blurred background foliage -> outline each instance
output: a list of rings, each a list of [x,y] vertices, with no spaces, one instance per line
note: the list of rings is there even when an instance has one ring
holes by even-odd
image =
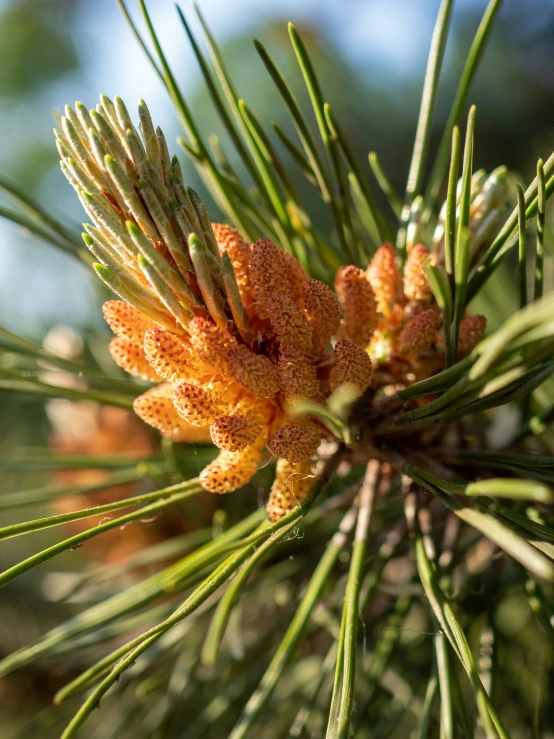
[[[338,113],[348,137],[367,170],[367,152],[377,151],[394,184],[402,191],[410,159],[427,52],[438,3],[434,0],[314,0],[300,4],[292,0],[270,3],[265,0],[204,0],[201,7],[221,47],[238,89],[265,126],[276,120],[287,132],[290,124],[275,90],[251,43],[252,35],[261,38],[289,80],[306,112],[309,108],[285,27],[287,19],[295,22],[309,50],[328,99]],[[82,218],[79,204],[60,171],[52,131],[52,110],[78,99],[91,106],[101,92],[120,95],[129,103],[143,96],[170,142],[181,134],[172,109],[113,0],[0,0],[0,172],[76,229]],[[537,158],[554,150],[554,75],[551,67],[554,36],[554,0],[505,0],[470,96],[478,108],[475,169],[506,165],[529,182],[533,177]],[[69,324],[93,346],[96,334],[106,331],[101,318],[100,295],[91,276],[79,262],[38,243],[4,220],[0,224],[0,324],[40,341],[56,325]],[[0,607],[0,651],[3,655],[60,621],[72,606],[56,602],[54,590],[45,590],[41,572],[4,591]],[[523,598],[516,592],[496,616],[496,626],[519,645],[510,654],[515,692],[528,691],[526,699],[531,705],[552,671],[552,658]],[[212,106],[171,1],[151,0],[149,8],[201,130],[216,134],[232,160],[231,148]],[[47,705],[57,685],[57,676],[34,665],[0,682],[0,732],[3,738],[18,734],[28,717]],[[10,461],[24,447],[45,447],[53,429],[42,404],[29,396],[1,394],[0,455]],[[436,115],[432,148],[437,143],[471,39],[486,4],[483,0],[459,0],[456,7]],[[47,471],[22,471],[3,465],[0,485],[5,493],[49,482]],[[0,563],[3,569],[59,535],[45,532],[0,548]],[[491,287],[498,310],[490,316],[490,327],[510,311],[512,296],[507,268]],[[315,193],[289,159],[291,176],[310,204],[313,221],[326,223],[327,213]],[[47,565],[54,576],[59,567],[78,570],[86,560],[86,552],[69,552]],[[187,180],[206,195],[191,164],[179,153]],[[423,622],[416,611],[404,637],[416,641]],[[285,585],[274,594],[287,602]]]

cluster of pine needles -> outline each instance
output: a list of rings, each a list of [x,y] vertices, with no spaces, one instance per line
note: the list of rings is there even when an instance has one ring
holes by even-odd
[[[180,9],[176,9],[235,153],[228,159],[216,137],[203,137],[170,67],[144,1],[138,0],[147,35],[143,35],[122,0],[117,1],[172,102],[187,137],[178,140],[214,200],[215,225],[195,192],[185,186],[178,160],[140,102],[140,138],[122,101],[103,96],[97,110],[67,108],[56,135],[63,169],[92,221],[82,239],[10,182],[0,179],[1,194],[13,202],[0,215],[95,270],[115,296],[99,285],[112,329],[112,357],[135,378],[112,369],[94,351],[60,352],[54,340],[41,345],[0,327],[0,390],[42,396],[55,423],[49,449],[30,449],[1,465],[52,474],[48,486],[3,494],[0,509],[47,509],[49,515],[0,527],[4,540],[60,526],[59,540],[0,573],[0,587],[31,577],[50,592],[40,567],[56,555],[85,546],[91,561],[82,573],[66,573],[60,608],[69,618],[1,659],[2,676],[35,661],[41,669],[69,676],[50,706],[25,726],[25,736],[64,736],[232,737],[540,737],[553,728],[548,680],[554,645],[554,435],[554,294],[547,291],[546,202],[554,190],[554,154],[537,164],[537,177],[525,188],[503,166],[489,174],[472,167],[476,109],[470,107],[462,140],[458,123],[501,0],[491,0],[471,45],[437,152],[430,162],[430,137],[440,75],[454,2],[442,0],[432,40],[405,194],[396,193],[375,152],[368,155],[378,198],[324,93],[300,35],[291,23],[288,33],[316,120],[316,134],[265,46],[254,43],[296,132],[295,140],[277,124],[270,136],[233,85],[220,51],[199,10],[205,52]],[[484,314],[507,263],[517,264],[516,311],[485,334]],[[329,232],[313,223],[290,174],[291,162],[311,184],[329,211]],[[66,429],[74,424],[92,431],[78,443]],[[161,433],[151,435],[132,410]],[[527,644],[518,636],[525,623]]]

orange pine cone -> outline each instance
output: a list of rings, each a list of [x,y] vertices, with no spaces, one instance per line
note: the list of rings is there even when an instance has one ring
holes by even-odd
[[[424,353],[432,346],[435,341],[437,332],[441,324],[442,320],[441,315],[433,309],[429,309],[417,315],[406,324],[401,333],[399,339],[399,349],[400,353],[418,356]]]
[[[486,317],[482,315],[476,314],[475,315],[465,316],[461,319],[459,330],[458,347],[458,355],[463,357],[471,352],[480,341],[486,329],[487,321]]]
[[[408,256],[404,269],[403,287],[406,298],[411,301],[426,303],[430,301],[432,297],[432,292],[425,271],[425,266],[429,258],[430,253],[428,249],[421,244],[417,244],[413,248]]]
[[[342,309],[343,316],[338,335],[340,339],[346,339],[365,348],[369,343],[377,327],[377,319],[376,304],[374,292],[367,277],[363,271],[353,266],[346,266],[338,270],[335,282],[335,287],[340,305]]]
[[[320,353],[329,343],[331,339],[339,329],[341,313],[339,304],[335,295],[331,289],[320,280],[307,280],[303,287],[303,293],[305,313],[312,328],[313,347],[316,354]]]
[[[363,394],[370,385],[372,381],[373,373],[373,367],[371,359],[365,350],[358,345],[346,340],[339,340],[334,349],[335,361],[335,365],[331,372],[331,388],[334,390],[345,384],[349,384],[354,385],[359,393]]]
[[[149,329],[144,336],[144,350],[146,358],[155,372],[169,382],[192,381],[203,376],[213,374],[214,370],[200,359],[192,350],[191,346],[180,337],[167,331],[155,327]]]
[[[296,348],[292,346],[282,346],[279,355],[278,369],[280,381],[283,391],[287,397],[312,398],[319,392],[319,384],[316,370],[312,363]]]
[[[215,419],[224,414],[226,409],[224,404],[222,404],[216,394],[212,392],[209,386],[201,386],[189,383],[182,382],[177,384],[174,389],[172,398],[176,411],[180,417],[193,426],[203,426],[214,423]]]
[[[376,252],[367,270],[368,278],[373,289],[377,303],[377,310],[387,319],[395,303],[400,299],[401,289],[401,279],[396,260],[396,254],[394,249],[391,244],[384,244]]]
[[[208,426],[192,425],[179,415],[173,403],[173,389],[170,384],[164,383],[149,390],[135,399],[133,406],[135,413],[146,423],[155,428],[165,437],[180,442],[210,442],[210,435]]]
[[[103,304],[103,311],[104,317],[113,332],[119,337],[138,345],[142,345],[143,338],[146,331],[155,325],[155,323],[135,308],[123,301],[117,300],[109,300]]]
[[[257,470],[262,460],[262,453],[263,441],[258,440],[255,444],[239,452],[221,451],[217,458],[206,467],[199,475],[200,484],[209,492],[222,494],[231,492],[242,487],[249,482]]]
[[[296,463],[311,458],[315,453],[319,445],[321,438],[321,431],[319,426],[313,421],[309,419],[301,419],[284,424],[272,437],[269,446],[272,452],[279,458],[284,459],[292,463]]]
[[[276,366],[267,357],[255,354],[244,345],[239,345],[229,351],[228,357],[229,367],[234,378],[245,388],[261,398],[271,398],[280,390],[279,374]]]
[[[281,459],[277,461],[275,477],[266,508],[269,521],[275,522],[291,511],[307,497],[315,482],[315,477],[311,471],[311,463],[307,460],[294,464]]]
[[[312,346],[312,329],[302,309],[289,297],[282,292],[270,291],[266,295],[265,304],[268,310],[271,327],[275,333],[280,344],[294,347],[303,352],[310,353]]]
[[[253,444],[259,436],[262,428],[261,420],[258,414],[224,416],[219,418],[214,421],[210,427],[211,439],[216,446],[221,449],[233,452],[238,452],[242,451]]]
[[[212,223],[212,228],[221,253],[228,253],[231,261],[243,303],[248,308],[254,300],[250,272],[250,262],[252,254],[252,250],[249,244],[247,244],[237,230],[225,224]]]
[[[143,379],[154,382],[158,381],[161,379],[149,362],[141,345],[134,344],[126,339],[119,337],[114,337],[109,344],[109,350],[112,357],[119,367],[133,376],[140,377]]]
[[[217,326],[209,320],[201,318],[195,318],[190,322],[189,329],[191,347],[204,362],[220,372],[225,373],[230,373],[230,368],[228,358],[229,351],[238,345],[236,339],[226,330]]]

